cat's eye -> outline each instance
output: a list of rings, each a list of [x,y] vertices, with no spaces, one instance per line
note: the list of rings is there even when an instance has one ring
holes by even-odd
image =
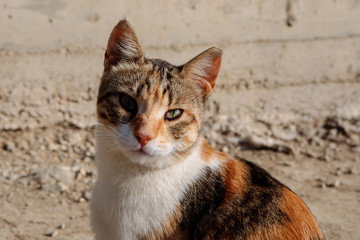
[[[170,111],[166,112],[164,118],[167,120],[174,120],[178,118],[182,115],[183,111],[182,109],[174,109],[172,110],[168,110]]]
[[[136,111],[137,107],[137,103],[136,103],[135,99],[134,99],[128,95],[124,94],[121,94],[120,97],[120,103],[121,105],[126,111],[131,112],[132,112]]]

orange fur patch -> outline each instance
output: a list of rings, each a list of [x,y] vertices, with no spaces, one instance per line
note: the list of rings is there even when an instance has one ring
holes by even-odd
[[[202,141],[201,152],[201,159],[205,161],[206,162],[210,162],[212,157],[215,153],[215,150],[204,140]]]
[[[247,236],[245,240],[270,240],[274,239],[281,240],[296,239],[303,240],[323,240],[325,239],[315,219],[310,211],[299,197],[291,191],[285,187],[283,187],[283,201],[281,204],[280,202],[282,211],[288,215],[290,219],[289,221],[285,221],[283,225],[273,225],[269,227],[256,230],[253,234]]]
[[[222,166],[221,172],[222,178],[224,182],[226,190],[225,200],[233,198],[234,196],[242,194],[243,191],[247,188],[245,180],[246,178],[246,174],[248,171],[244,163],[238,161],[223,153],[219,153],[218,156],[222,157],[225,161],[223,165]]]
[[[296,236],[301,236],[300,239],[308,239],[318,237],[319,239],[323,239],[322,233],[315,219],[307,207],[300,198],[291,191],[284,187],[283,192],[284,200],[282,205],[282,209],[291,219],[291,221],[287,223],[284,227],[286,231],[284,236],[289,236],[292,232]]]

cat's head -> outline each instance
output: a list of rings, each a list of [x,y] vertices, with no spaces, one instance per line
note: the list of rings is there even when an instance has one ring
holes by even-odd
[[[207,100],[213,88],[220,69],[222,50],[215,48],[211,48],[203,52],[182,66],[174,66],[163,60],[146,58],[133,29],[126,20],[122,20],[115,27],[110,35],[105,55],[104,70],[99,89],[97,104],[97,112],[99,125],[97,129],[98,141],[102,141],[101,146],[108,146],[108,151],[119,152],[127,158],[120,161],[128,161],[148,167],[160,168],[181,160],[185,155],[189,153],[199,137],[202,118]]]

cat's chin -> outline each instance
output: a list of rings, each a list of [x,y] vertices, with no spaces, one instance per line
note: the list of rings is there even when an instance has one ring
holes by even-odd
[[[156,169],[163,168],[173,165],[176,161],[169,155],[156,155],[150,154],[145,151],[141,149],[139,150],[127,151],[124,153],[126,156],[129,162],[134,163],[140,166],[148,168],[152,168]]]

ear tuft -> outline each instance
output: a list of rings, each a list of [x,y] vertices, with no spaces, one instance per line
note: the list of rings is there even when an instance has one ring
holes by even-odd
[[[121,20],[114,28],[111,33],[108,41],[107,48],[105,53],[105,57],[104,64],[105,68],[108,68],[113,65],[123,62],[138,62],[144,60],[144,56],[143,51],[136,36],[136,34],[134,30],[130,24],[127,20]]]
[[[186,78],[189,78],[195,81],[202,86],[206,94],[210,94],[215,85],[216,80],[220,70],[221,64],[222,54],[222,50],[218,48],[211,48],[201,53],[197,56],[188,62],[184,66],[184,71]]]

